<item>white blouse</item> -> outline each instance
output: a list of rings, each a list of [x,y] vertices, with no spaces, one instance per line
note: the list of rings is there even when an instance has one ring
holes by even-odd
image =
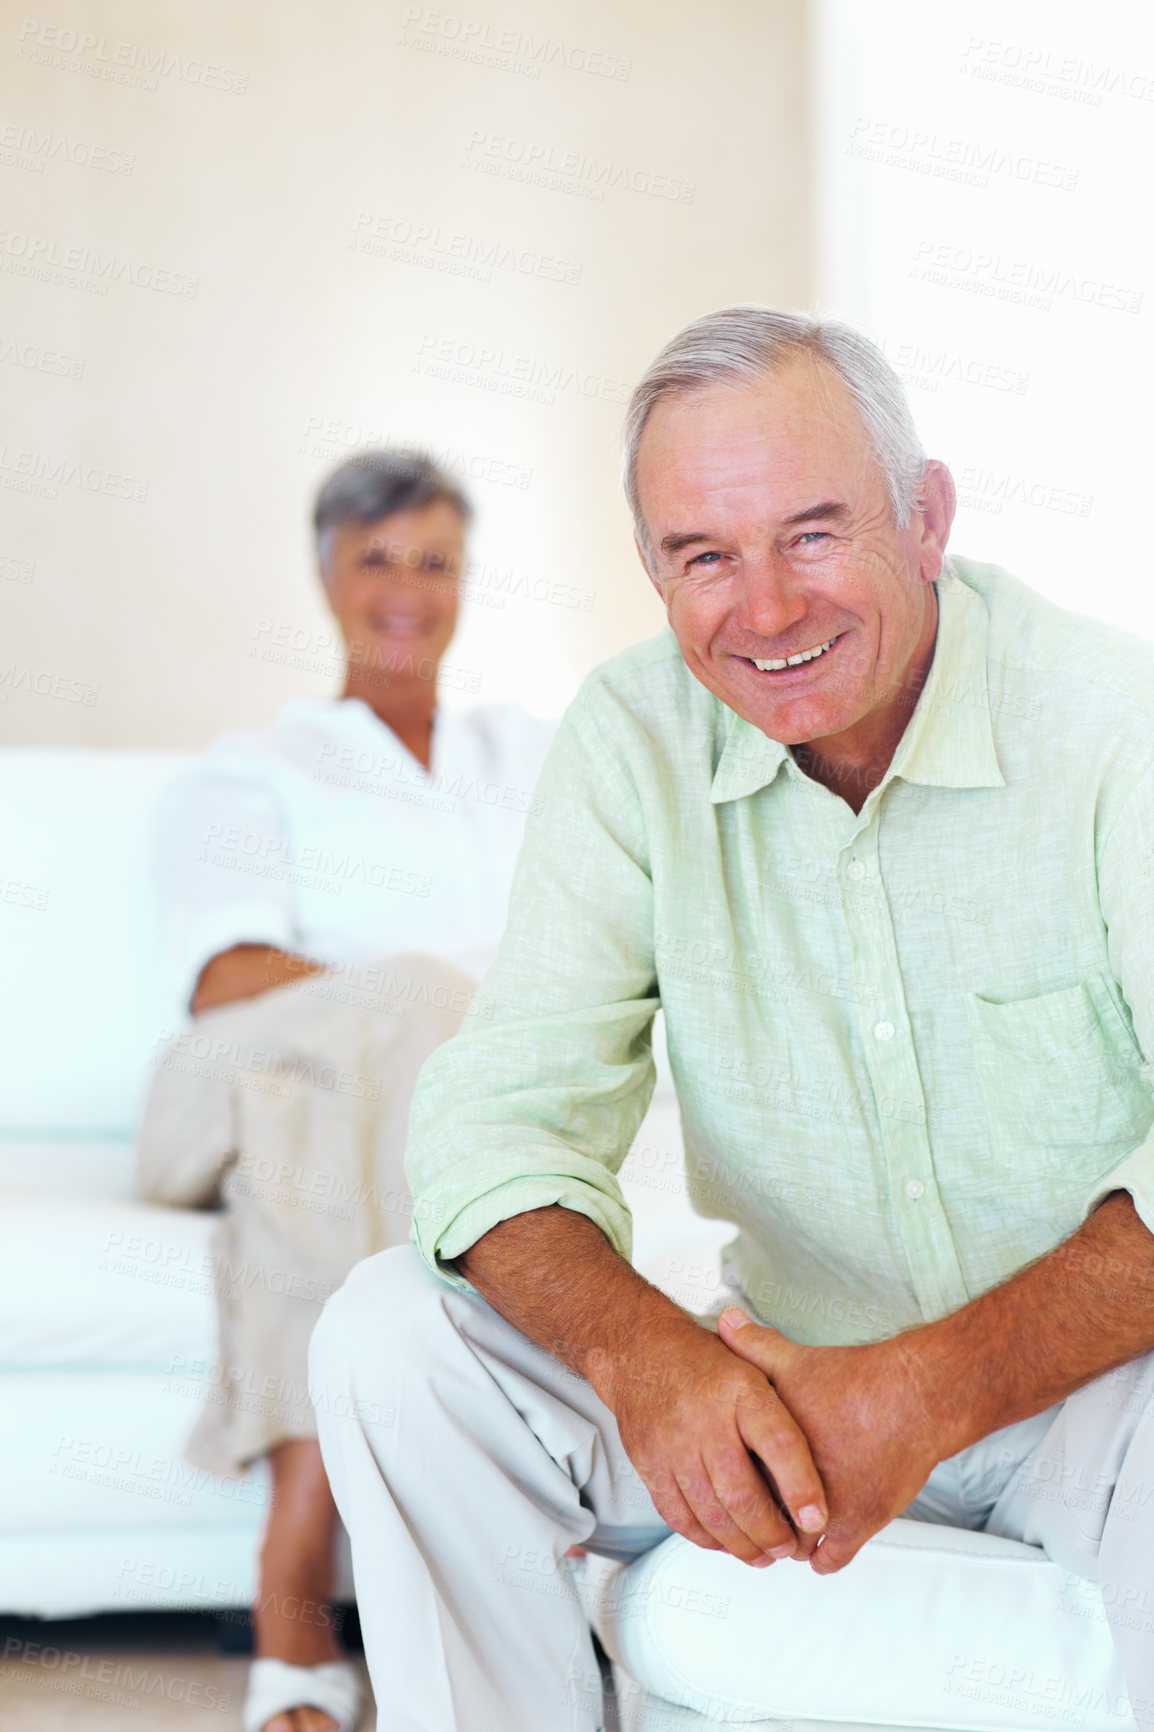
[[[464,713],[436,710],[428,772],[362,699],[290,702],[268,731],[227,734],[169,786],[161,805],[157,857],[158,888],[174,983],[185,1004],[209,958],[241,942],[267,943],[333,966],[417,950],[481,976],[496,955],[525,818],[556,722],[533,717],[515,705],[483,705]]]

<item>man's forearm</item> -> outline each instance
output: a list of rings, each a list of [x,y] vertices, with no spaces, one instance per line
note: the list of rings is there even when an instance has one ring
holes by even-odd
[[[806,1440],[767,1380],[728,1349],[719,1338],[644,1280],[616,1251],[594,1222],[574,1211],[555,1205],[516,1216],[491,1229],[457,1260],[459,1268],[512,1324],[586,1379],[617,1420],[620,1441],[663,1520],[697,1546],[724,1550],[759,1568],[786,1556],[810,1556],[827,1521],[827,1499]]]
[[[512,1217],[489,1231],[455,1261],[463,1274],[514,1326],[588,1380],[611,1408],[615,1370],[636,1362],[638,1339],[656,1340],[664,1331],[679,1335],[701,1328],[689,1315],[647,1281],[619,1255],[593,1220],[573,1210],[556,1205]]]
[[[1043,1411],[1099,1376],[1154,1349],[1154,1238],[1137,1215],[1128,1192],[1112,1193],[1074,1235],[1032,1265],[947,1318],[896,1338],[909,1354],[926,1402],[940,1413],[947,1428],[951,1454],[998,1429]]]

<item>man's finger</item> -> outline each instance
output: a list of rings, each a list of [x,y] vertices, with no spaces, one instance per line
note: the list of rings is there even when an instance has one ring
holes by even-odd
[[[768,1388],[764,1402],[742,1404],[737,1413],[738,1426],[744,1442],[763,1465],[799,1534],[813,1540],[828,1527],[828,1500],[807,1441],[801,1429],[775,1391]]]
[[[718,1317],[718,1335],[726,1346],[771,1378],[775,1369],[781,1368],[783,1349],[786,1353],[794,1345],[781,1332],[770,1327],[756,1324],[741,1307],[729,1306]]]
[[[684,1486],[699,1519],[723,1541],[730,1552],[749,1564],[765,1557],[794,1555],[798,1539],[739,1435],[727,1441],[717,1442],[703,1453],[701,1478]]]
[[[811,1568],[819,1575],[832,1575],[851,1562],[871,1535],[835,1522],[821,1539],[810,1561]]]
[[[749,1406],[737,1410],[743,1438],[763,1463],[796,1530],[800,1539],[797,1555],[808,1557],[828,1521],[828,1502],[806,1438],[775,1390],[771,1390],[768,1416],[757,1408],[751,1421]],[[729,1349],[762,1372],[772,1382],[773,1372],[794,1345],[776,1329],[755,1325],[739,1307],[728,1307],[719,1315],[719,1337]]]
[[[723,1544],[705,1529],[696,1518],[679,1486],[671,1474],[663,1474],[659,1485],[651,1484],[647,1486],[655,1507],[662,1518],[674,1531],[704,1550],[725,1550]]]

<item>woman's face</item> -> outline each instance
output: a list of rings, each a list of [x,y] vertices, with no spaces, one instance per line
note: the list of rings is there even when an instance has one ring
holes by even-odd
[[[380,669],[383,685],[411,679],[434,680],[438,664],[453,635],[457,621],[465,556],[464,523],[458,510],[447,500],[439,499],[417,509],[394,512],[368,525],[349,523],[336,529],[324,581],[327,597],[345,640],[350,666],[360,669],[359,684],[371,683],[373,669]]]

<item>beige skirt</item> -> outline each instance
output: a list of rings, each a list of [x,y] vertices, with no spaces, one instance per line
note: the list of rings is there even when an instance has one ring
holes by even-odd
[[[235,1476],[280,1441],[317,1436],[307,1385],[307,1347],[324,1302],[360,1259],[409,1239],[412,1203],[403,1171],[409,1109],[424,1058],[458,1030],[476,986],[471,978],[427,956],[401,956],[326,973],[205,1014],[167,1046],[156,1065],[139,1132],[139,1182],[145,1199],[170,1206],[220,1206],[210,1255],[219,1322],[218,1360],[206,1370],[204,1402],[185,1451],[192,1464],[222,1476]]]

